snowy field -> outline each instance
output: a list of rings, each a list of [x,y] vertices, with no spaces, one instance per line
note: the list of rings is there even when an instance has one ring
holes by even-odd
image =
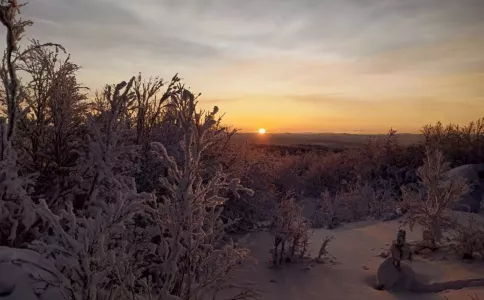
[[[390,293],[386,291],[378,291],[373,288],[377,268],[383,259],[378,255],[387,249],[394,238],[399,226],[399,221],[389,222],[363,222],[351,224],[332,230],[319,229],[314,231],[310,250],[313,256],[317,254],[322,240],[325,236],[334,234],[335,238],[329,246],[329,252],[337,258],[336,264],[318,264],[312,261],[301,263],[285,264],[278,269],[270,268],[270,256],[268,252],[272,243],[272,239],[268,232],[254,233],[249,240],[249,246],[258,263],[253,269],[237,275],[239,283],[250,281],[256,283],[262,294],[262,300],[318,300],[322,299],[337,300],[381,299],[386,300],[395,299],[408,300],[431,299],[447,299],[451,300],[468,299],[468,295],[476,294],[483,299],[484,295],[484,288],[468,288],[456,291],[446,291],[436,294]],[[411,264],[420,279],[429,283],[484,277],[484,262],[478,261],[467,262],[458,260],[453,254],[435,253],[430,256],[418,255]],[[408,241],[417,240],[421,233],[417,230],[408,233]]]

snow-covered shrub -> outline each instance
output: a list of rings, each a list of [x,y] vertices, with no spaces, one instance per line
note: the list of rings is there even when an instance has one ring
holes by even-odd
[[[32,238],[29,233],[36,220],[36,216],[32,201],[28,193],[29,188],[33,185],[33,181],[18,175],[17,166],[16,162],[17,158],[16,153],[7,137],[8,125],[0,121],[1,156],[0,163],[0,245],[7,245],[17,247],[28,241]]]
[[[293,189],[296,194],[306,196],[311,195],[311,189],[308,190],[308,184],[303,177],[313,164],[320,164],[319,161],[323,159],[323,155],[314,151],[311,151],[306,153],[299,153],[291,155],[280,155],[277,157],[278,163],[276,164],[275,177],[275,182],[278,192],[284,193],[286,191]],[[273,158],[276,154],[272,154]]]
[[[354,222],[370,218],[375,219],[379,219],[388,213],[393,212],[396,204],[396,199],[392,187],[382,181],[376,188],[369,185],[369,183],[359,180],[355,183],[349,183],[342,187],[341,191],[332,195],[328,190],[322,193],[317,208],[312,217],[312,222],[315,227],[324,227],[331,229],[341,223]]]
[[[475,253],[483,250],[484,242],[484,228],[477,223],[476,219],[472,216],[470,216],[465,224],[461,224],[456,222],[453,228],[453,232],[450,239],[451,243],[450,246],[461,258],[466,259],[473,259]]]
[[[233,225],[228,229],[239,232],[246,232],[256,228],[257,224],[262,221],[266,221],[270,219],[270,212],[276,204],[276,192],[274,184],[274,179],[278,162],[276,157],[257,149],[246,146],[231,145],[228,152],[230,156],[221,152],[220,156],[222,157],[226,172],[231,176],[236,178],[240,178],[242,185],[249,188],[254,191],[254,197],[247,197],[243,195],[238,199],[232,195],[227,195],[228,199],[224,204],[224,211],[221,216],[225,219],[232,219]]]
[[[127,118],[126,113],[133,98],[131,90],[134,80],[134,76],[130,81],[106,86],[102,93],[97,95],[97,101],[93,106],[96,110],[96,114],[89,114],[87,121],[84,147],[78,149],[79,157],[75,171],[71,176],[77,184],[73,193],[77,194],[73,205],[76,210],[84,210],[100,201],[108,203],[117,201],[118,193],[136,193],[136,187],[132,172],[139,154],[138,147],[129,142],[133,138],[133,133],[127,126]]]
[[[365,219],[366,218],[373,218],[377,219],[382,217],[387,212],[393,211],[395,200],[391,187],[386,186],[383,182],[378,188],[374,188],[368,183],[363,183],[359,180],[358,182],[352,184],[348,184],[346,188],[339,196],[341,211],[339,219],[343,222],[352,222]]]
[[[218,130],[211,130],[216,123],[215,116],[218,111],[217,107],[210,113],[197,112],[196,107],[197,100],[191,92],[185,90],[180,94],[172,95],[171,102],[177,114],[177,119],[183,130],[180,143],[183,156],[181,162],[169,155],[167,149],[160,143],[152,143],[152,151],[169,165],[167,177],[161,178],[162,187],[167,193],[158,200],[152,212],[153,224],[146,226],[152,234],[150,246],[154,255],[146,255],[144,262],[150,265],[147,269],[152,293],[160,299],[200,299],[230,285],[229,272],[235,268],[239,268],[243,261],[249,258],[249,250],[239,247],[224,234],[225,226],[220,218],[223,203],[227,200],[220,194],[228,190],[238,197],[240,192],[250,194],[254,193],[241,185],[238,179],[228,179],[220,170],[209,180],[202,178],[202,154],[217,138]]]
[[[19,118],[16,142],[16,147],[19,152],[20,171],[27,174],[38,172],[33,198],[37,199],[41,195],[49,203],[62,203],[66,195],[71,192],[72,184],[68,179],[73,170],[76,163],[77,155],[76,150],[80,147],[84,121],[86,116],[86,97],[83,93],[84,88],[77,82],[76,75],[80,67],[70,61],[70,57],[61,54],[62,47],[44,47],[37,41],[33,41],[19,60],[18,68],[28,78],[23,89],[23,105],[29,109],[29,113]]]
[[[335,228],[341,221],[339,217],[339,213],[341,210],[341,203],[338,195],[332,196],[328,190],[325,190],[321,195],[320,201],[317,209],[314,213],[312,217],[311,221],[314,227],[318,228],[323,227],[330,229]]]
[[[329,259],[335,259],[335,257],[331,254],[329,253],[328,248],[329,244],[331,243],[334,238],[334,236],[329,236],[331,237],[325,237],[322,242],[316,260],[318,263],[322,263]]]
[[[274,237],[274,247],[271,251],[273,264],[277,266],[296,257],[304,258],[306,256],[310,234],[310,230],[311,222],[305,216],[304,218],[302,207],[296,203],[296,199],[290,191],[281,201],[275,210],[270,227],[270,231]]]
[[[0,120],[0,245],[19,246],[30,239],[29,232],[35,221],[35,212],[32,208],[33,203],[28,192],[33,183],[32,177],[28,178],[18,175],[17,152],[13,146],[19,117],[27,112],[21,109],[19,104],[22,98],[22,87],[17,74],[17,60],[21,58],[23,52],[19,51],[19,43],[26,26],[32,25],[30,21],[17,20],[21,5],[12,0],[0,2],[0,21],[7,30],[7,47],[0,67],[0,76],[2,83],[1,102],[5,107],[6,119]]]
[[[445,161],[442,151],[436,150],[431,150],[428,147],[424,164],[417,171],[420,181],[417,187],[406,186],[402,187],[403,200],[402,207],[406,210],[406,214],[404,224],[409,224],[411,231],[415,224],[421,225],[425,231],[431,235],[430,240],[431,246],[434,247],[441,241],[443,232],[447,230],[453,223],[452,218],[446,214],[456,201],[460,200],[461,196],[468,191],[468,186],[464,178],[449,178],[446,173],[450,168],[450,164]]]
[[[312,163],[308,164],[307,169],[302,176],[302,180],[305,184],[304,191],[304,195],[318,197],[323,190],[327,189],[333,193],[339,191],[342,182],[352,182],[356,180],[357,176],[354,172],[354,167],[358,161],[358,157],[354,155],[354,152],[348,151],[349,152],[331,153],[321,156],[313,156]]]
[[[163,93],[161,93],[161,89],[167,84],[162,78],[156,77],[151,77],[147,80],[143,79],[141,73],[134,79],[133,88],[135,103],[134,107],[135,113],[135,118],[131,125],[136,128],[136,144],[140,144],[148,146],[153,137],[153,131],[159,124],[162,118],[164,106],[166,102],[170,97],[173,92],[176,92],[176,85],[180,80],[177,75],[174,76]]]
[[[54,205],[41,198],[36,210],[44,224],[46,231],[30,246],[54,263],[63,276],[62,283],[69,299],[110,299],[121,296],[135,299],[132,294],[137,269],[124,267],[134,264],[130,246],[133,242],[126,232],[137,229],[133,219],[135,214],[145,213],[145,204],[151,199],[149,195],[137,193],[133,178],[129,176],[133,160],[130,156],[134,150],[132,146],[123,144],[128,130],[123,116],[130,98],[130,89],[133,79],[129,83],[123,82],[113,87],[108,86],[100,97],[107,102],[107,107],[99,107],[98,114],[89,116],[85,147],[79,151],[77,170],[70,175],[77,184],[71,193],[79,193],[82,197],[79,202],[72,194],[65,198],[64,202]]]
[[[123,268],[127,265],[133,264],[133,256],[129,252],[131,240],[126,239],[127,235],[125,231],[134,227],[128,225],[133,223],[133,215],[143,211],[144,198],[140,196],[128,197],[119,192],[115,203],[108,203],[100,199],[96,201],[97,207],[91,208],[91,213],[87,216],[81,216],[73,210],[72,204],[67,203],[67,210],[61,210],[59,214],[52,212],[43,199],[37,209],[42,219],[46,221],[49,227],[48,234],[32,244],[31,248],[50,260],[62,274],[61,286],[65,291],[68,299],[82,300],[107,299],[118,297],[129,299],[135,299],[132,295],[134,283],[139,275],[135,270]]]
[[[427,125],[422,128],[422,133],[425,139],[424,143],[427,147],[440,149],[449,160],[452,168],[460,165],[467,164],[484,163],[484,118],[479,119],[471,122],[466,126],[460,126],[455,124],[451,124],[444,126],[440,121],[433,125]]]
[[[167,165],[157,160],[150,150],[150,143],[155,141],[163,144],[171,155],[177,155],[180,151],[178,143],[176,139],[180,137],[182,131],[176,120],[176,115],[174,114],[169,102],[172,95],[183,91],[177,86],[180,80],[176,74],[168,84],[162,78],[154,77],[150,77],[147,81],[140,73],[135,79],[133,84],[134,100],[132,118],[129,119],[129,126],[136,130],[134,143],[140,146],[139,158],[137,163],[137,167],[134,172],[138,191],[145,192],[150,192],[154,191],[156,187],[160,185],[160,174],[166,175]]]

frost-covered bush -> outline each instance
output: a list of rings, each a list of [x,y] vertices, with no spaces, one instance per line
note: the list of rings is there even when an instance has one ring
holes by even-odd
[[[33,208],[33,203],[28,193],[29,188],[34,184],[29,178],[24,178],[18,175],[16,160],[17,160],[16,152],[12,147],[7,135],[8,129],[8,125],[0,121],[1,156],[0,163],[0,245],[5,245],[17,247],[30,240],[32,227],[36,220],[35,210]]]
[[[316,258],[316,260],[318,263],[322,263],[326,261],[327,260],[331,260],[336,258],[331,254],[329,253],[328,248],[329,244],[334,240],[334,236],[328,236],[330,237],[325,237],[322,242],[319,250],[318,255]]]
[[[135,182],[132,173],[140,149],[128,142],[132,134],[127,125],[125,113],[132,98],[131,89],[134,81],[133,77],[130,81],[111,86],[106,86],[103,92],[97,95],[97,99],[108,103],[104,107],[96,105],[97,114],[89,114],[86,124],[85,145],[78,150],[79,156],[76,172],[72,174],[77,183],[75,192],[78,196],[74,204],[75,209],[82,210],[94,205],[98,201],[113,202],[117,200],[118,192],[126,193],[127,192],[134,193],[136,189]]]
[[[241,179],[241,184],[254,191],[254,197],[249,197],[242,195],[239,199],[231,195],[227,195],[228,200],[224,204],[224,211],[221,216],[225,219],[231,219],[233,223],[229,230],[240,232],[250,231],[258,227],[259,222],[269,220],[271,216],[270,212],[275,206],[277,202],[276,188],[274,183],[278,164],[278,157],[269,154],[258,149],[254,149],[246,145],[242,146],[232,145],[229,151],[231,155],[227,157],[222,151],[220,156],[228,158],[223,165],[227,167],[223,168],[229,175]]]
[[[449,178],[447,173],[450,169],[450,164],[446,162],[442,152],[438,150],[427,149],[426,157],[423,165],[417,171],[420,181],[417,187],[406,186],[402,187],[403,200],[402,207],[406,210],[406,214],[404,224],[408,224],[412,230],[415,224],[421,225],[426,233],[430,234],[429,242],[433,248],[441,241],[443,232],[453,225],[453,219],[446,213],[451,209],[455,202],[461,199],[461,196],[467,192],[469,188],[464,178]]]
[[[19,152],[19,165],[21,173],[38,173],[33,197],[37,198],[41,195],[48,203],[55,202],[61,203],[66,193],[70,192],[72,184],[69,180],[69,176],[75,166],[77,155],[76,150],[80,145],[86,110],[84,90],[76,79],[76,74],[80,67],[70,61],[70,57],[65,55],[62,46],[48,47],[43,46],[37,41],[33,41],[18,61],[18,68],[23,76],[28,78],[23,85],[22,101],[21,105],[27,107],[29,112],[19,118],[17,134],[15,145]]]
[[[281,201],[275,209],[270,226],[270,230],[274,238],[274,247],[271,251],[273,264],[277,266],[296,257],[303,258],[306,256],[309,242],[311,222],[303,214],[303,210],[301,206],[297,204],[293,193],[289,192]]]
[[[385,213],[393,211],[395,203],[395,197],[393,193],[392,187],[385,183],[381,183],[378,188],[374,188],[368,183],[363,183],[359,181],[353,184],[348,184],[345,190],[339,196],[341,208],[340,218],[342,222],[352,222],[368,218],[380,219]]]
[[[1,64],[0,77],[2,82],[1,99],[6,117],[0,120],[0,245],[20,246],[31,238],[31,229],[35,222],[35,212],[32,208],[33,203],[28,191],[33,183],[31,176],[20,176],[17,162],[18,154],[14,147],[14,141],[19,117],[23,116],[27,112],[21,109],[19,104],[23,96],[22,87],[17,74],[17,60],[21,58],[24,52],[20,52],[18,44],[26,27],[32,24],[28,21],[18,20],[20,5],[15,1],[1,1],[0,6],[0,20],[7,30],[7,47]]]
[[[466,259],[473,259],[475,253],[483,253],[484,239],[484,229],[482,225],[478,224],[475,218],[472,216],[467,219],[466,223],[462,224],[456,222],[450,239],[451,243],[450,246],[461,258]]]
[[[133,258],[129,245],[133,242],[126,230],[135,230],[134,215],[143,213],[151,197],[147,194],[138,194],[132,177],[128,177],[131,164],[130,153],[135,150],[132,146],[123,144],[127,129],[123,113],[130,98],[131,82],[123,82],[113,87],[107,86],[102,97],[109,104],[100,110],[98,115],[90,115],[86,125],[87,130],[85,147],[79,152],[78,173],[73,173],[77,180],[76,191],[82,198],[66,197],[63,203],[47,203],[42,197],[35,209],[44,223],[45,232],[36,239],[30,246],[54,263],[63,276],[62,285],[69,299],[110,299],[114,296],[129,295],[128,288],[134,288],[134,282],[139,270],[122,268],[133,263]]]
[[[308,164],[306,171],[302,175],[302,179],[305,185],[304,188],[304,195],[309,196],[319,196],[321,192],[327,189],[331,192],[337,192],[340,188],[342,182],[353,182],[358,178],[354,172],[354,166],[357,160],[357,157],[353,156],[353,152],[343,152],[341,153],[332,153],[322,156],[317,157],[317,159],[312,160],[312,163]]]
[[[432,148],[439,148],[444,154],[451,164],[451,167],[454,167],[465,164],[469,164],[484,163],[484,118],[479,119],[471,122],[465,126],[460,126],[456,124],[451,124],[444,126],[440,121],[433,125],[427,125],[422,128],[422,133],[424,136],[426,146]]]
[[[135,78],[133,86],[134,94],[133,96],[134,100],[131,110],[134,110],[134,114],[135,118],[129,119],[129,127],[135,129],[134,143],[140,146],[137,167],[133,172],[135,177],[138,191],[147,192],[152,192],[160,183],[159,178],[161,174],[166,175],[167,165],[157,160],[150,150],[150,142],[157,141],[163,144],[171,155],[176,155],[180,152],[178,140],[182,133],[181,129],[176,122],[176,115],[168,104],[171,96],[177,93],[181,93],[181,89],[176,85],[181,81],[176,74],[169,83],[165,82],[162,78],[157,77],[146,80],[140,74]]]
[[[420,146],[405,146],[399,141],[395,130],[390,130],[389,134],[375,137],[370,137],[364,145],[357,145],[342,150],[336,149],[326,152],[320,152],[312,151],[300,154],[281,156],[281,165],[278,169],[275,184],[283,191],[293,188],[299,194],[310,197],[319,197],[322,191],[328,190],[332,194],[340,193],[348,185],[366,185],[374,189],[393,189],[389,191],[396,196],[400,196],[399,186],[417,181],[415,171],[423,157],[423,152]]]
[[[328,190],[325,190],[321,195],[320,201],[316,210],[313,215],[311,220],[314,227],[318,228],[323,227],[330,229],[334,228],[342,221],[340,217],[341,207],[341,203],[338,195],[332,196]]]
[[[173,95],[171,100],[177,112],[177,116],[184,133],[180,142],[183,155],[182,162],[177,162],[175,158],[169,155],[165,147],[159,143],[152,143],[152,151],[169,165],[168,176],[161,179],[162,186],[167,192],[152,209],[153,224],[146,227],[155,239],[151,239],[150,254],[145,257],[145,262],[152,264],[149,268],[151,292],[157,294],[160,299],[202,299],[202,296],[215,293],[229,285],[229,271],[238,267],[245,260],[249,258],[247,250],[239,247],[224,234],[224,225],[220,217],[225,199],[220,193],[228,190],[238,198],[242,192],[252,195],[252,191],[241,186],[239,179],[228,179],[220,169],[213,177],[206,180],[202,177],[202,154],[217,138],[221,132],[211,131],[216,123],[217,107],[210,113],[197,112],[196,107],[196,98],[187,89],[181,94]]]
[[[341,223],[353,222],[368,219],[379,219],[388,214],[394,212],[397,201],[397,199],[392,186],[383,182],[376,187],[372,187],[369,183],[360,180],[355,183],[349,183],[343,186],[339,192],[331,194],[328,189],[322,193],[319,203],[317,203],[317,208],[312,217],[312,222],[315,227],[324,227],[331,229]]]
[[[128,197],[119,193],[116,202],[110,203],[101,200],[96,202],[98,207],[92,207],[89,216],[81,216],[73,210],[72,204],[68,204],[67,210],[61,210],[59,214],[52,212],[43,200],[37,208],[37,212],[47,223],[49,227],[49,233],[33,243],[30,247],[50,260],[62,274],[61,287],[69,299],[81,300],[104,299],[113,299],[113,297],[130,298],[138,276],[137,270],[129,269],[125,267],[133,264],[133,258],[129,250],[131,241],[125,231],[132,228],[133,214],[143,211],[143,197]]]

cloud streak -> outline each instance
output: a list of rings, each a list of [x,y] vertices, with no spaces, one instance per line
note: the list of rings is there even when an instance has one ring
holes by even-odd
[[[320,130],[330,125],[321,118],[331,119],[338,124],[330,127],[347,127],[344,123],[372,122],[370,128],[386,127],[385,114],[413,109],[422,112],[405,112],[414,122],[427,123],[440,116],[451,120],[449,116],[456,107],[463,116],[473,117],[483,97],[484,51],[484,0],[320,0],[136,0],[33,0],[23,11],[37,24],[28,32],[30,37],[63,44],[72,54],[74,60],[84,67],[80,76],[81,81],[92,88],[125,79],[139,71],[169,77],[178,71],[193,88],[207,96],[206,106],[216,103],[228,113],[226,117],[241,126],[266,120],[274,126],[282,126],[272,114],[287,114],[287,123],[298,128]],[[378,105],[381,116],[370,119],[356,113],[354,107],[366,112]],[[467,103],[467,109],[458,103]],[[259,113],[262,108],[268,111]]]

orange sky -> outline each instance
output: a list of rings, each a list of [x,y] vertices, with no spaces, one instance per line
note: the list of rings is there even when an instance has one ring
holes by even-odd
[[[25,8],[25,15],[36,23],[26,36],[63,44],[72,55],[72,59],[83,67],[79,75],[80,81],[94,90],[106,84],[125,80],[141,71],[146,75],[159,75],[169,79],[177,72],[194,92],[201,92],[200,105],[207,109],[217,104],[226,115],[225,122],[245,131],[255,131],[262,126],[270,132],[355,132],[366,133],[385,132],[391,127],[403,132],[417,132],[422,125],[439,121],[463,124],[484,116],[484,0],[265,0],[251,1],[229,0],[117,0],[35,0]]]
[[[245,61],[216,71],[199,81],[193,80],[196,90],[204,87],[206,91],[200,102],[205,108],[216,104],[227,113],[226,122],[237,125],[248,131],[254,131],[261,126],[272,132],[305,132],[314,131],[337,132],[384,132],[391,127],[403,132],[417,132],[422,125],[438,121],[464,124],[484,116],[484,68],[484,39],[469,38],[393,51],[350,61],[327,62],[323,60],[300,61],[289,58],[266,58],[260,61]],[[459,69],[460,63],[474,58],[476,70]],[[411,64],[427,60],[424,67]],[[212,78],[224,78],[222,85]]]

